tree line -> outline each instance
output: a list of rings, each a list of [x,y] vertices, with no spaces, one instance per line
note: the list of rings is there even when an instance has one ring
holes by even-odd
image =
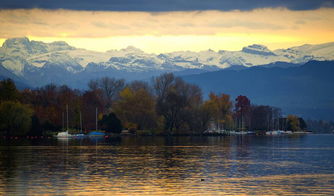
[[[70,88],[66,85],[58,86],[51,84],[35,89],[18,90],[12,80],[8,79],[0,82],[0,135],[42,135],[56,133],[64,128],[67,113],[66,106],[68,106],[69,126],[74,130],[78,130],[82,126],[85,132],[96,129],[96,109],[98,113],[98,128],[107,132],[119,133],[124,129],[134,132],[169,135],[176,134],[203,134],[207,129],[224,130],[234,130],[238,131],[255,130],[263,131],[267,130],[282,129],[296,131],[307,128],[302,119],[292,115],[282,119],[281,110],[275,107],[262,105],[253,105],[247,96],[240,95],[234,100],[227,94],[210,93],[208,99],[204,100],[202,90],[197,86],[186,82],[181,78],[169,73],[154,77],[151,82],[137,81],[127,82],[123,79],[119,79],[106,77],[94,80],[88,81],[88,90],[83,91]]]

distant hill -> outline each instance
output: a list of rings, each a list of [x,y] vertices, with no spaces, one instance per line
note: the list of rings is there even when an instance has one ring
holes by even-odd
[[[211,91],[229,94],[234,98],[239,95],[246,95],[251,99],[252,103],[259,104],[266,104],[282,108],[285,114],[293,113],[307,118],[329,120],[334,120],[334,61],[312,61],[300,66],[283,64],[284,66],[279,66],[267,65],[237,70],[223,70],[198,74],[183,76],[186,81],[199,85],[203,90],[206,95]]]
[[[11,79],[15,82],[17,88],[20,89],[30,88],[31,87],[27,84],[28,82],[12,73],[5,68],[0,64],[0,80]]]

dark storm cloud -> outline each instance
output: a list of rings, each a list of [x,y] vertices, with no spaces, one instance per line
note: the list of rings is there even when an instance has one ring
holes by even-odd
[[[334,7],[334,0],[1,0],[0,5],[0,9],[34,8],[55,9],[91,10],[128,11],[179,11],[202,10],[225,10],[225,11],[238,9],[239,10],[250,10],[258,8],[277,7],[285,7],[291,10],[310,10],[322,7]]]

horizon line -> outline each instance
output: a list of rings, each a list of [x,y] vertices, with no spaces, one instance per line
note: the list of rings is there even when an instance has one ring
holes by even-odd
[[[141,51],[148,54],[161,54],[165,53],[184,52],[196,52],[196,53],[200,52],[213,51],[217,53],[221,51],[237,52],[242,51],[243,48],[246,47],[253,45],[261,45],[267,47],[268,50],[273,51],[283,49],[287,49],[295,47],[300,47],[306,45],[318,45],[334,43],[334,39],[333,41],[316,43],[308,42],[292,45],[292,43],[290,47],[279,47],[272,49],[268,46],[264,44],[255,43],[251,44],[245,44],[244,46],[237,50],[221,49],[216,50],[211,48],[209,48],[201,50],[176,50],[168,52],[151,52],[147,51],[144,49],[135,45],[131,45],[131,44],[124,47],[115,48],[111,48],[106,50],[95,50],[91,48],[85,47],[78,47],[74,44],[69,43],[66,39],[70,39],[69,38],[61,39],[63,38],[56,39],[58,38],[52,38],[46,37],[46,41],[45,38],[36,38],[32,36],[22,36],[18,37],[0,38],[0,44],[2,48],[6,40],[14,39],[18,39],[27,38],[30,42],[33,41],[45,43],[47,44],[57,42],[64,42],[70,46],[80,50],[86,50],[94,52],[108,53],[109,51],[116,50],[116,51],[125,50],[132,47]],[[86,38],[75,38],[78,39],[88,39]]]

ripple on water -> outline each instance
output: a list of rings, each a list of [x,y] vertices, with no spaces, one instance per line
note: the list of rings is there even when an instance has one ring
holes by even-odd
[[[0,193],[12,195],[36,195],[40,194],[71,195],[129,195],[219,195],[282,195],[311,194],[334,195],[334,144],[311,138],[312,143],[308,137],[296,138],[282,138],[274,146],[271,142],[272,138],[250,138],[240,141],[236,138],[220,139],[187,140],[187,138],[178,138],[177,143],[185,139],[185,143],[178,143],[174,146],[159,144],[163,141],[160,137],[154,144],[154,139],[149,138],[149,145],[135,144],[138,140],[132,140],[128,138],[115,146],[105,142],[99,146],[91,145],[83,145],[27,146],[0,146]],[[318,145],[315,141],[321,143],[322,147]]]

